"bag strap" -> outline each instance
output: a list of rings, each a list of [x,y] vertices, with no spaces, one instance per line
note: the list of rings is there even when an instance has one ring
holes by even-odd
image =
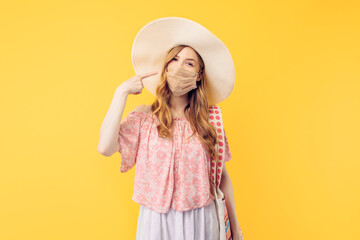
[[[221,111],[220,106],[216,105],[213,105],[209,107],[209,122],[215,127],[217,135],[218,142],[215,146],[215,150],[217,154],[216,153],[215,159],[211,157],[211,174],[210,179],[214,186],[219,186],[220,184],[222,174],[222,170],[224,162],[225,154],[225,146],[224,131]],[[216,163],[216,157],[218,161]]]

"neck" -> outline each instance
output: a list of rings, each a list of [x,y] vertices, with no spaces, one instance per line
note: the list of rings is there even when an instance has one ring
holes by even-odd
[[[170,106],[171,111],[175,114],[180,114],[180,115],[184,114],[184,110],[185,108],[188,104],[188,94],[185,94],[181,96],[176,96],[172,95],[171,100],[171,108]]]

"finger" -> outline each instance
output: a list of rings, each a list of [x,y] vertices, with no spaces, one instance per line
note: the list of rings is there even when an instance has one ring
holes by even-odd
[[[150,76],[151,76],[155,75],[159,72],[155,71],[153,72],[149,72],[137,75],[142,79]]]

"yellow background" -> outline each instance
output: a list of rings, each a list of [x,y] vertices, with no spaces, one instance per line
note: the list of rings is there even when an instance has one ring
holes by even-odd
[[[157,18],[171,16],[186,17],[198,22],[218,36],[227,46],[232,54],[236,69],[236,83],[232,94],[221,106],[232,158],[227,164],[234,188],[237,215],[246,240],[360,239],[359,219],[360,213],[360,126],[360,44],[359,2],[355,1],[318,1],[314,0],[280,1],[99,1],[2,1],[0,6],[1,152],[0,180],[1,184],[0,210],[1,222],[0,239],[135,239],[139,205],[131,200],[135,168],[124,174],[120,173],[120,153],[105,158],[97,150],[100,128],[117,86],[135,74],[130,59],[132,43],[137,33],[146,23]],[[155,98],[144,88],[142,95],[129,95],[123,117],[138,104],[150,104]]]

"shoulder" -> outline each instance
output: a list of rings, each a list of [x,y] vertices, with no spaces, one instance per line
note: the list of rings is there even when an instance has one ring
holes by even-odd
[[[122,123],[127,122],[128,124],[132,124],[136,122],[138,122],[133,120],[135,119],[140,120],[144,119],[147,115],[148,114],[144,114],[150,112],[151,114],[151,105],[138,105],[126,116],[122,122]]]
[[[152,113],[151,109],[151,105],[140,105],[136,106],[133,110],[133,111],[138,112]]]

